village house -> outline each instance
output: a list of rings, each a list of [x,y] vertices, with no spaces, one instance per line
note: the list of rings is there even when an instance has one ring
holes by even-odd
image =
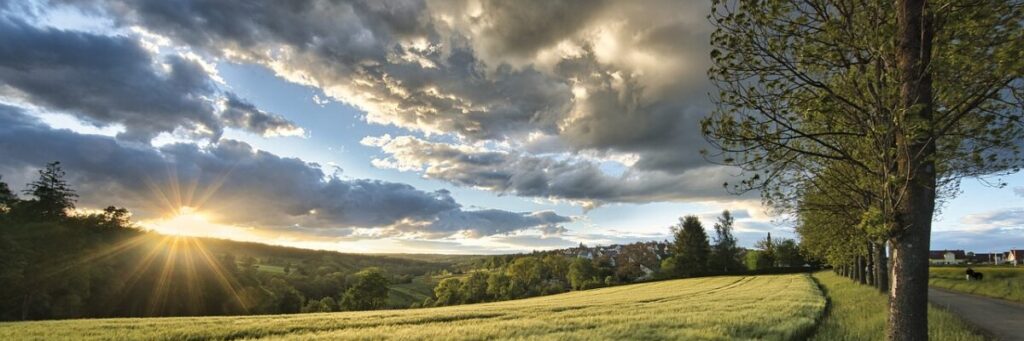
[[[1013,266],[1024,264],[1024,250],[1020,249],[1012,249],[1006,252],[984,253],[965,252],[962,250],[935,250],[929,251],[929,263],[933,265],[952,265],[975,264],[986,264],[999,265],[1008,264]]]
[[[935,265],[957,265],[966,263],[968,260],[967,254],[962,250],[941,250],[937,251],[929,251],[929,263]]]
[[[1017,265],[1024,264],[1024,250],[1011,250],[1006,253],[1005,260],[1006,263],[1011,264],[1015,266]]]

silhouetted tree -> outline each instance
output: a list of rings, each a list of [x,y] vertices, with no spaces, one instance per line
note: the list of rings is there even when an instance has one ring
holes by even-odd
[[[680,223],[672,228],[675,239],[672,245],[674,262],[672,270],[676,275],[683,276],[691,276],[705,273],[707,270],[710,247],[707,235],[698,217],[690,215],[680,219]]]
[[[712,255],[709,261],[709,267],[711,271],[716,271],[730,272],[742,269],[739,257],[739,249],[736,244],[736,240],[732,233],[734,218],[728,210],[724,210],[717,223],[714,225],[715,233],[714,243],[712,246]]]
[[[45,168],[38,171],[40,177],[35,181],[29,183],[25,193],[35,197],[31,204],[32,210],[36,216],[49,219],[61,218],[66,216],[66,212],[75,208],[75,202],[77,195],[64,178],[66,174],[60,167],[60,162],[52,162],[47,164]]]
[[[2,181],[2,176],[0,176],[0,214],[4,213],[8,211],[11,204],[17,200],[17,196],[9,189],[8,184]]]
[[[754,245],[761,250],[761,257],[765,258],[770,266],[774,266],[776,260],[775,255],[775,245],[772,240],[770,232],[767,235],[766,239],[760,240]]]

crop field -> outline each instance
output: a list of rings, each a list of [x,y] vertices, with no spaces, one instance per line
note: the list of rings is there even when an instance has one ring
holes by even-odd
[[[423,309],[261,316],[106,319],[1,323],[0,339],[144,339],[148,340],[249,339],[267,338],[280,339],[487,339],[499,338],[590,339],[695,339],[709,340],[758,339],[778,340],[806,338],[825,309],[825,299],[808,275],[713,277],[656,282],[613,287],[512,301]]]
[[[973,267],[973,269],[984,273],[984,279],[980,281],[966,281],[965,276],[966,267],[931,267],[929,275],[929,285],[936,287],[962,292],[998,298],[1024,303],[1024,267]]]

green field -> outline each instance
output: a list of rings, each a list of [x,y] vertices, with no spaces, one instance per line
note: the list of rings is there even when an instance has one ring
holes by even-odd
[[[980,281],[966,281],[965,276],[965,267],[931,267],[929,275],[929,285],[935,287],[974,294],[1010,300],[1024,303],[1024,267],[972,267],[976,271],[984,273],[984,279]]]
[[[836,340],[885,340],[885,331],[887,302],[885,295],[871,287],[859,284],[830,272],[819,272],[813,275],[830,299],[829,313],[818,328],[813,340],[831,341]],[[934,340],[986,340],[982,336],[975,332],[963,322],[948,312],[930,306],[928,314],[929,326],[929,339]]]
[[[388,286],[389,290],[388,295],[388,306],[393,307],[400,307],[404,308],[409,306],[414,303],[423,303],[425,299],[431,297],[433,293],[433,289],[437,282],[430,276],[416,276],[408,283],[392,284]]]
[[[665,281],[613,287],[512,301],[422,309],[262,316],[103,319],[0,323],[0,339],[144,339],[149,340],[282,338],[287,339],[481,339],[504,338],[588,339],[786,339],[802,338],[813,329],[825,306],[825,299],[808,275],[734,276]]]

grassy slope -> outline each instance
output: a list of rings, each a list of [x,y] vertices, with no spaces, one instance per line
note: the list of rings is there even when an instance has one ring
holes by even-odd
[[[434,287],[437,283],[432,280],[430,276],[418,276],[413,278],[410,283],[393,284],[388,286],[390,290],[388,296],[388,305],[396,307],[407,307],[413,303],[421,303],[427,298],[432,296]]]
[[[960,267],[931,267],[928,281],[931,286],[980,295],[1010,300],[1024,303],[1024,267],[974,267],[973,269],[984,273],[984,279],[980,281],[966,281],[964,274],[966,268]]]
[[[830,299],[830,311],[819,327],[813,340],[885,340],[886,306],[886,297],[872,288],[864,286],[830,272],[819,272],[814,275]],[[929,337],[933,340],[985,340],[982,336],[975,333],[964,323],[950,313],[930,306],[929,311]]]
[[[0,339],[56,339],[65,338],[166,339],[253,338],[272,337],[302,339],[363,339],[374,338],[421,339],[453,338],[464,339],[519,338],[592,339],[791,339],[811,330],[826,301],[807,275],[775,275],[750,277],[715,277],[657,282],[606,288],[512,301],[425,309],[263,316],[79,320],[9,323],[0,324]]]

